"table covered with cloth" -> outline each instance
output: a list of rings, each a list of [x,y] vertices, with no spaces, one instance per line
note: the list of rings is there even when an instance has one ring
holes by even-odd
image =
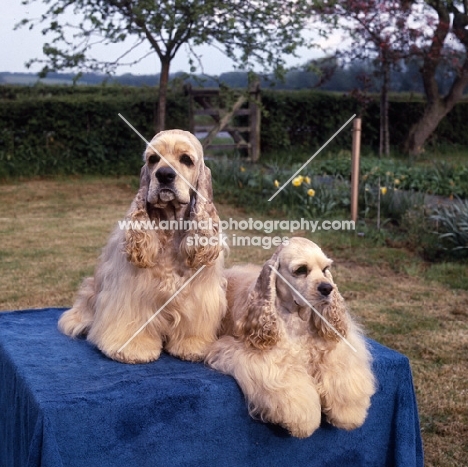
[[[0,467],[54,467],[83,466],[89,467],[222,466],[316,466],[325,467],[378,466],[407,467],[424,465],[418,415],[410,365],[406,357],[369,339],[378,386],[365,425],[350,432],[333,427],[323,420],[320,428],[308,439],[293,438],[281,427],[252,419],[249,415],[242,392],[233,378],[219,373],[200,363],[185,362],[163,353],[158,361],[146,364],[130,365],[110,360],[84,339],[72,339],[58,332],[57,321],[63,309],[51,308],[0,313]]]

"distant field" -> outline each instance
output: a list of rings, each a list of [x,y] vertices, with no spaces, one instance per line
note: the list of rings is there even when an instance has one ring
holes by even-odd
[[[11,75],[13,76],[4,76],[2,80],[2,84],[30,85],[37,84],[39,82],[43,84],[50,85],[59,85],[66,84],[71,85],[73,81],[67,80],[55,79],[49,78],[39,79],[36,77],[26,75],[22,76]],[[85,83],[79,83],[82,84],[87,84]]]

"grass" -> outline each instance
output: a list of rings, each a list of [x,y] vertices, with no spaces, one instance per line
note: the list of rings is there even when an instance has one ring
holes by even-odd
[[[408,356],[411,362],[420,414],[426,461],[426,466],[449,467],[466,465],[468,428],[468,390],[466,380],[468,369],[468,302],[467,265],[462,263],[428,264],[415,254],[401,248],[387,246],[384,240],[367,234],[362,237],[350,232],[321,232],[311,236],[334,261],[334,277],[352,310],[362,321],[370,337]],[[116,221],[124,215],[136,191],[137,177],[115,178],[73,178],[17,181],[2,184],[0,191],[0,310],[58,306],[70,306],[81,280],[93,272],[97,257]],[[272,249],[246,248],[232,248],[226,265],[247,262],[261,263],[271,256]],[[222,218],[245,219],[254,215],[251,208],[240,209],[220,200],[217,205]],[[239,235],[259,235],[253,232],[239,231]],[[283,236],[289,233],[280,231],[273,234]],[[255,214],[255,218],[262,219],[262,215]]]
[[[448,286],[449,287],[459,289],[468,290],[468,281],[467,268],[466,264],[448,263],[444,262],[444,263],[435,264],[422,273],[427,279],[437,281]]]
[[[85,275],[92,273],[97,257],[116,218],[123,216],[131,201],[134,190],[130,177],[112,180],[72,179],[22,182],[3,184],[0,190],[0,256],[1,260],[0,309],[38,307],[50,305],[67,306],[72,302],[75,290]]]

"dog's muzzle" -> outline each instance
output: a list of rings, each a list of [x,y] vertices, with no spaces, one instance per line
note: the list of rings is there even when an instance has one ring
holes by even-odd
[[[159,183],[163,185],[168,185],[172,184],[175,179],[177,174],[176,173],[171,167],[161,167],[156,171],[155,175]]]
[[[318,285],[317,289],[320,294],[324,297],[328,297],[331,293],[333,290],[333,285],[327,282],[322,282]]]
[[[171,190],[167,189],[163,189],[159,191],[159,200],[163,203],[167,203],[175,199],[175,193]]]
[[[158,198],[159,203],[168,203],[172,201],[176,198],[176,194],[173,187],[173,183],[177,175],[174,169],[170,167],[161,167],[155,172],[155,176],[157,180],[159,185],[159,189],[157,190]]]

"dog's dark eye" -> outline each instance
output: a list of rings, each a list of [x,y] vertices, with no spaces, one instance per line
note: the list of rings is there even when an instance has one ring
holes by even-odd
[[[193,166],[194,164],[191,158],[187,154],[183,154],[182,156],[181,154],[180,161],[181,163],[189,167]]]
[[[307,266],[303,265],[302,265],[294,271],[294,274],[297,275],[307,275],[308,273],[308,271]]]
[[[327,271],[329,271],[329,266],[326,267],[322,270],[323,274],[326,274]]]
[[[154,154],[150,156],[149,155],[148,162],[150,164],[155,164],[159,162],[160,160],[160,156],[155,154]]]

